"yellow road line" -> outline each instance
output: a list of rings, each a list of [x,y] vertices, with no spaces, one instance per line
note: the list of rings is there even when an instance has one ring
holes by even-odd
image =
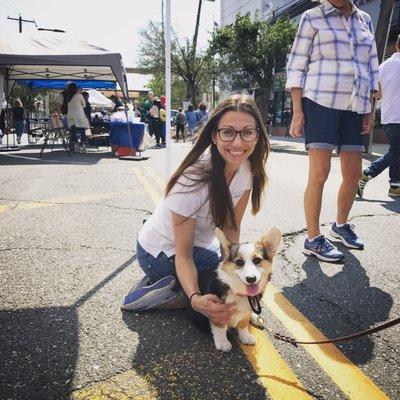
[[[160,175],[155,172],[154,169],[151,168],[147,166],[145,166],[145,171],[150,175],[152,179],[154,179],[157,184],[163,193],[165,186],[166,183],[164,179],[160,177]]]
[[[161,197],[161,194],[154,187],[145,176],[139,168],[135,167],[134,166],[133,171],[147,193],[155,204],[157,204]]]
[[[93,194],[84,195],[61,198],[43,199],[45,200],[26,202],[22,202],[14,206],[12,205],[0,205],[0,213],[4,212],[11,209],[13,210],[26,210],[38,208],[55,206],[59,205],[70,204],[77,204],[84,203],[112,198],[122,194],[127,195],[133,193],[126,190],[124,190],[117,192],[113,192]]]
[[[380,390],[365,374],[346,357],[332,344],[325,344],[321,345],[303,345],[304,349],[308,352],[333,381],[346,395],[350,400],[373,400],[388,399],[387,395]],[[310,321],[291,304],[273,285],[269,285],[263,297],[265,303],[272,312],[282,323],[294,337],[302,341],[315,341],[326,340],[326,337],[316,328],[312,325]]]
[[[255,346],[248,346],[242,345],[243,351],[249,360],[263,385],[271,399],[310,400],[312,398],[280,355],[278,351],[273,346],[266,336],[257,329],[251,329],[252,334],[256,336],[257,342]],[[160,196],[155,188],[151,184],[138,168],[134,168],[134,172],[155,204],[158,203]],[[153,171],[148,173],[153,177],[155,173]]]

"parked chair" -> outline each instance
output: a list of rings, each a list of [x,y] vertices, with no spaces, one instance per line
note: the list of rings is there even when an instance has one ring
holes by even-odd
[[[44,139],[39,156],[39,159],[43,157],[45,147],[47,146],[49,141],[52,141],[51,152],[53,149],[54,143],[61,139],[63,146],[69,157],[71,157],[71,153],[69,149],[69,137],[68,132],[61,119],[56,115],[52,114],[49,121],[50,127],[45,129],[44,134]]]

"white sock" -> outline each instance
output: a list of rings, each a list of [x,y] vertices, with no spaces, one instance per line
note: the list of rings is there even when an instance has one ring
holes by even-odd
[[[336,222],[336,226],[339,228],[343,227],[346,223],[340,224]]]
[[[322,235],[318,235],[312,238],[308,238],[308,241],[311,242],[315,240],[317,238],[321,236]]]

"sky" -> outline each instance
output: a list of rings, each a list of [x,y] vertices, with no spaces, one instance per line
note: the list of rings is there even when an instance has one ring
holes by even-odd
[[[138,33],[139,29],[144,28],[150,20],[161,21],[161,0],[69,0],[65,1],[49,0],[0,0],[0,22],[1,30],[14,31],[18,35],[18,21],[7,21],[7,16],[18,18],[19,12],[24,19],[35,20],[39,27],[65,30],[71,36],[105,48],[110,51],[121,53],[125,67],[132,67],[136,65],[139,59],[138,49],[140,41]],[[171,23],[181,37],[193,37],[198,5],[198,0],[171,0]],[[215,22],[219,23],[220,7],[220,0],[213,2],[203,0],[198,42],[200,48],[206,47],[207,42]],[[23,23],[23,33],[35,29],[34,24]]]

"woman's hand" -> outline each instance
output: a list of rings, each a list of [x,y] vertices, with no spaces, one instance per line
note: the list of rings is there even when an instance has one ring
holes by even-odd
[[[293,116],[291,121],[290,130],[290,136],[295,137],[300,137],[302,134],[303,129],[305,120],[304,115],[302,111],[298,111],[293,113]]]
[[[363,115],[362,122],[362,134],[365,135],[369,135],[372,133],[374,125],[373,122],[372,112],[367,114]]]
[[[191,303],[192,307],[197,311],[206,316],[213,324],[218,326],[222,326],[227,324],[230,318],[234,313],[236,309],[235,303],[225,303],[215,295],[211,294],[201,296],[199,295],[193,296]]]

